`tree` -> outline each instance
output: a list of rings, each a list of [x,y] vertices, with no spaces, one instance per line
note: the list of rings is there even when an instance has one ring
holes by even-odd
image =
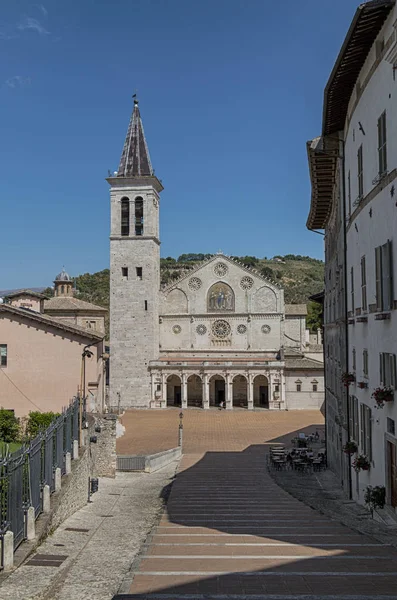
[[[19,433],[19,420],[15,416],[13,411],[2,408],[0,410],[0,440],[9,443],[17,441]]]
[[[263,276],[270,279],[274,279],[275,277],[273,271],[270,267],[266,266],[264,266],[261,270],[261,272],[262,276]]]
[[[322,305],[316,302],[310,301],[307,306],[308,312],[306,322],[308,329],[312,332],[317,332],[317,329],[322,328],[323,324],[323,310]]]
[[[243,257],[238,257],[238,260],[246,266],[251,267],[255,267],[259,261],[259,259],[253,256],[245,256]]]
[[[27,423],[26,430],[27,436],[31,439],[35,438],[40,432],[45,430],[59,415],[59,413],[47,412],[31,411],[29,414],[29,418]]]
[[[46,287],[41,293],[46,296],[50,298],[54,296],[54,289],[50,287]]]

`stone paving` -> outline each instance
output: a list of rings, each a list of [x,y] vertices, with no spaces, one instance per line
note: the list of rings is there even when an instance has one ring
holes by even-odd
[[[259,411],[237,410],[229,411],[216,409],[210,410],[188,409],[183,411],[184,441],[184,454],[201,453],[212,450],[225,451],[243,450],[253,444],[259,444],[269,441],[289,441],[297,431],[313,431],[324,428],[324,418],[318,410],[292,411]],[[169,408],[164,410],[128,410],[121,416],[121,421],[126,430],[124,435],[117,439],[117,454],[148,454],[170,449],[178,445],[178,430],[180,409]]]
[[[32,557],[0,584],[0,600],[110,600],[117,592],[123,579],[130,570],[131,564],[162,511],[163,504],[162,493],[174,476],[177,462],[153,474],[117,474],[116,479],[100,479],[99,490],[92,498],[92,502],[67,519],[54,533],[47,538],[34,555],[41,554],[68,557],[58,566],[32,566],[28,564]]]
[[[228,599],[248,598],[254,600],[370,600],[397,599],[397,550],[320,513],[294,498],[276,484],[267,471],[265,439],[292,438],[290,433],[283,436],[278,423],[261,421],[259,428],[262,442],[245,446],[245,435],[240,449],[233,431],[229,431],[231,448],[227,449],[227,440],[222,438],[211,441],[212,449],[202,453],[199,431],[196,446],[184,435],[191,452],[184,454],[164,515],[121,588],[117,600],[132,598],[187,600]],[[288,417],[293,422],[299,415],[292,413]],[[284,424],[288,432],[292,428]],[[220,419],[227,415],[220,413]]]

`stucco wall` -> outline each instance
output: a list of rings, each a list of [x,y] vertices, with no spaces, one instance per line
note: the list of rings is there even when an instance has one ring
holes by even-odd
[[[314,371],[310,372],[306,371],[297,371],[285,372],[285,388],[287,396],[287,408],[290,410],[323,408],[324,398],[324,377],[322,371]],[[301,380],[301,392],[296,392],[296,381]],[[317,392],[313,392],[312,389],[313,381],[317,381]]]
[[[397,184],[397,120],[396,83],[391,63],[385,57],[393,40],[393,25],[397,18],[396,6],[387,20],[369,54],[358,78],[358,84],[352,96],[349,106],[349,118],[345,127],[346,187],[348,191],[350,172],[351,203],[347,197],[346,210],[348,220],[347,237],[348,310],[355,322],[349,326],[349,371],[355,371],[356,381],[365,381],[369,387],[362,389],[354,384],[349,388],[349,394],[358,398],[358,406],[363,403],[372,410],[371,430],[373,459],[371,471],[360,473],[358,484],[353,471],[353,495],[362,502],[366,485],[388,485],[386,440],[387,436],[387,417],[397,422],[397,401],[387,403],[381,411],[374,408],[375,403],[371,395],[380,384],[379,353],[397,354],[397,311],[391,308],[388,320],[376,320],[376,285],[375,248],[384,245],[388,240],[392,241],[392,259],[394,282],[393,297],[394,303],[396,298],[397,230],[396,188]],[[378,157],[378,118],[386,111],[387,176],[379,183],[377,177],[379,168]],[[361,144],[363,149],[363,198],[358,203],[357,152]],[[366,282],[367,310],[363,311],[361,291],[361,259],[364,255],[366,264]],[[368,375],[363,372],[363,350],[368,351]],[[358,322],[355,316],[367,316],[367,322]],[[380,44],[383,40],[386,49],[380,54]],[[356,356],[356,369],[353,364],[353,349]],[[353,289],[351,278],[351,268],[353,268]],[[397,43],[397,37],[394,33],[394,43]],[[363,452],[361,440],[357,440]],[[354,289],[354,304],[351,296]]]
[[[15,410],[16,416],[24,416],[38,408],[43,411],[61,411],[77,393],[81,380],[82,351],[85,345],[91,343],[89,340],[69,332],[63,331],[8,313],[0,313],[0,343],[6,343],[8,352],[7,366],[0,368],[0,406]],[[102,348],[103,344],[100,342],[91,348],[95,356],[86,360],[86,382],[98,382],[98,387],[91,389],[94,395],[89,398],[91,405],[102,407],[103,397]]]

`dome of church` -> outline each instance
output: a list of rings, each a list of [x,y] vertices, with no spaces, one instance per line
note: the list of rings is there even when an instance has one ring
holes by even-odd
[[[72,281],[69,275],[65,270],[64,267],[61,272],[56,276],[55,281]]]

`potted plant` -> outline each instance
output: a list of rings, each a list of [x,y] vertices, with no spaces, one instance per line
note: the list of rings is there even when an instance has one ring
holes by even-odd
[[[384,486],[377,486],[373,487],[371,486],[367,486],[364,499],[370,510],[372,518],[375,508],[383,509],[386,502],[386,491]]]
[[[344,386],[347,387],[353,383],[355,382],[355,377],[354,373],[346,372],[345,371],[342,375],[342,381]]]
[[[343,445],[343,450],[345,453],[350,455],[355,453],[358,451],[358,447],[357,443],[353,440],[349,440],[351,441],[346,442],[344,446]]]
[[[357,473],[362,470],[367,471],[370,469],[370,463],[368,459],[365,455],[358,455],[354,460],[352,464],[352,465],[354,469]]]
[[[390,387],[378,387],[380,388],[376,388],[372,394],[372,396],[375,400],[376,404],[376,408],[383,408],[385,402],[389,402],[393,401],[394,397],[393,394],[393,389]]]

